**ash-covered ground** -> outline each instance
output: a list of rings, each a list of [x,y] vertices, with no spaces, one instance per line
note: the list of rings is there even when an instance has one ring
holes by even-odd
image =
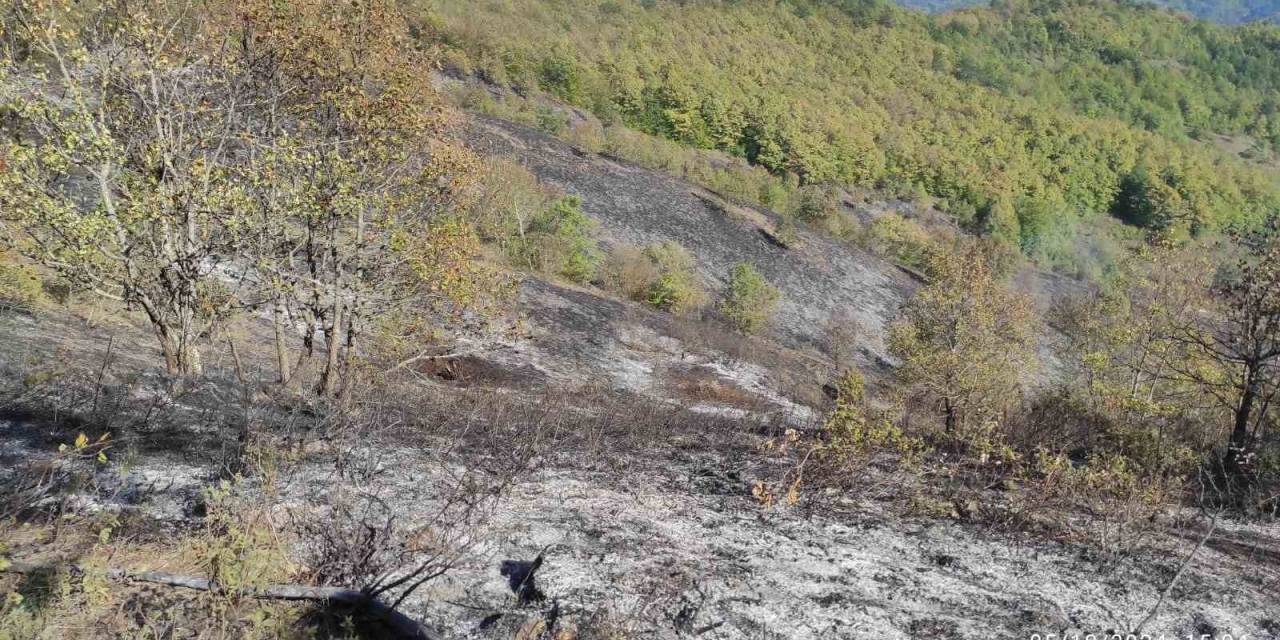
[[[834,314],[850,314],[864,329],[854,359],[877,385],[892,365],[883,345],[883,327],[916,284],[908,273],[874,256],[806,231],[799,249],[781,249],[763,234],[772,213],[734,204],[690,184],[616,160],[584,153],[519,125],[482,119],[474,124],[473,143],[484,152],[516,157],[544,180],[582,197],[584,210],[600,221],[605,241],[644,243],[673,238],[691,250],[710,289],[721,285],[733,263],[748,258],[783,291],[777,321],[762,337],[743,338],[706,319],[676,318],[596,291],[529,278],[521,284],[517,304],[523,331],[469,344],[464,357],[404,369],[395,393],[372,399],[405,406],[356,427],[337,424],[298,396],[270,394],[269,326],[251,319],[238,328],[243,368],[238,375],[223,344],[209,347],[206,378],[177,393],[159,376],[153,341],[136,319],[60,309],[0,315],[0,482],[13,482],[80,432],[112,434],[111,462],[99,471],[94,488],[70,502],[80,510],[128,513],[135,528],[164,539],[201,525],[203,489],[240,474],[249,420],[253,443],[275,453],[271,476],[248,474],[235,484],[237,494],[266,505],[283,522],[323,520],[347,500],[373,500],[403,528],[438,527],[448,501],[465,495],[475,506],[449,529],[459,550],[451,569],[405,602],[406,610],[446,637],[514,637],[539,619],[587,637],[724,638],[1014,638],[1135,629],[1155,609],[1142,631],[1157,635],[1266,638],[1280,635],[1280,530],[1273,524],[1220,520],[1157,610],[1156,603],[1210,526],[1208,517],[1189,509],[1164,514],[1154,531],[1117,554],[1085,542],[1001,528],[937,501],[941,477],[872,466],[850,492],[806,494],[796,505],[763,504],[756,483],[778,481],[796,460],[770,446],[789,428],[810,430],[831,406],[823,387],[837,373],[822,331]],[[521,603],[499,570],[504,560],[530,561],[541,554],[538,601]],[[1033,274],[1022,281],[1048,299],[1053,285]],[[298,537],[293,553],[303,566],[315,549]],[[993,502],[1014,486],[986,489]]]

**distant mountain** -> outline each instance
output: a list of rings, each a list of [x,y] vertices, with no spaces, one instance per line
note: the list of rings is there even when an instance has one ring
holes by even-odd
[[[1239,23],[1260,20],[1277,20],[1280,16],[1280,0],[1167,0],[1156,4],[1190,13],[1198,17],[1224,23]]]
[[[1262,20],[1280,21],[1280,0],[1152,0],[1152,4],[1188,13],[1197,17],[1217,22],[1231,24]],[[899,0],[900,5],[932,12],[938,12],[960,7],[986,4],[986,2],[965,0]]]

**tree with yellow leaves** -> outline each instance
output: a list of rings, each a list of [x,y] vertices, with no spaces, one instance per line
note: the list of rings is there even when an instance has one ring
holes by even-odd
[[[966,241],[950,252],[933,252],[925,264],[930,281],[902,308],[901,317],[890,326],[888,342],[891,353],[901,361],[896,377],[909,394],[936,404],[947,435],[963,437],[966,426],[990,424],[1017,395],[1024,378],[1036,364],[1033,346],[1036,319],[1029,298],[1011,291],[998,277],[995,266],[980,244]]]
[[[244,230],[242,185],[235,179],[236,150],[245,131],[245,69],[227,51],[206,51],[190,45],[194,23],[177,8],[161,2],[145,8],[130,2],[87,6],[55,0],[22,0],[5,13],[2,29],[19,54],[0,58],[0,113],[6,114],[6,137],[0,148],[0,238],[11,247],[51,269],[70,283],[144,312],[157,337],[169,373],[194,376],[202,371],[198,343],[209,336],[216,321],[234,308],[237,292],[246,283],[242,273],[218,272],[219,257],[227,255]]]
[[[1274,220],[1266,229],[1237,236],[1242,255],[1234,266],[1219,274],[1209,291],[1211,303],[1209,314],[1198,314],[1174,333],[1174,340],[1189,347],[1199,358],[1172,361],[1168,364],[1180,376],[1199,384],[1231,417],[1225,450],[1220,462],[1222,470],[1233,484],[1250,477],[1256,469],[1257,445],[1268,423],[1274,420],[1274,404],[1280,393],[1280,230]],[[1196,366],[1205,360],[1212,366]]]
[[[273,118],[258,123],[263,129],[257,152],[270,177],[255,183],[253,193],[265,230],[253,253],[280,311],[275,316],[300,315],[305,356],[313,352],[317,330],[325,344],[319,392],[333,394],[372,318],[409,305],[420,309],[438,304],[470,305],[491,288],[493,273],[479,265],[479,243],[472,223],[462,215],[474,193],[477,159],[449,135],[455,117],[421,71],[431,65],[430,58],[408,41],[408,27],[392,1],[377,0],[355,4],[314,1],[283,4],[261,0],[235,0],[226,28],[254,62],[255,91],[272,107]],[[281,358],[281,380],[288,380],[287,362]]]
[[[1206,292],[1214,270],[1210,259],[1201,252],[1166,246],[1141,246],[1119,264],[1109,286],[1061,299],[1052,312],[1052,321],[1065,340],[1060,352],[1073,389],[1084,403],[1076,416],[1088,425],[1082,444],[1094,452],[1117,452],[1146,471],[1161,475],[1189,473],[1199,461],[1193,451],[1203,444],[1193,425],[1216,423],[1218,410],[1199,384],[1176,372],[1181,369],[1211,376],[1216,367],[1199,352],[1177,338],[1183,327],[1199,321],[1209,301]]]
[[[0,102],[10,136],[0,146],[0,238],[80,286],[144,311],[159,339],[168,369],[175,375],[200,374],[199,344],[211,336],[218,320],[239,309],[270,305],[275,313],[281,382],[290,379],[287,333],[300,326],[305,355],[314,352],[316,333],[324,336],[324,358],[318,391],[333,394],[375,315],[393,310],[472,304],[489,288],[491,273],[476,260],[480,247],[466,212],[477,159],[448,135],[455,119],[422,72],[432,60],[409,41],[406,21],[391,0],[361,2],[221,0],[196,11],[186,2],[71,3],[65,0],[23,0],[4,15],[5,51],[25,53],[0,60]]]

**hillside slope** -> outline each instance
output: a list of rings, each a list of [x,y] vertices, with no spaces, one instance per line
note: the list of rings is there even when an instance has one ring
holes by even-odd
[[[48,638],[519,640],[1138,637],[1261,638],[1280,634],[1280,435],[1275,429],[1280,376],[1280,234],[1213,247],[1214,231],[1259,222],[1278,195],[1265,164],[1274,99],[1270,29],[1228,31],[1108,1],[1036,0],[932,18],[861,0],[359,0],[113,0],[109,2],[21,2],[0,11],[0,488],[0,640]]]
[[[769,236],[778,215],[765,209],[732,202],[705,189],[627,162],[577,151],[572,146],[529,128],[493,119],[481,119],[474,128],[473,145],[489,155],[514,157],[547,183],[582,197],[584,211],[601,222],[604,243],[624,242],[639,245],[674,239],[696,256],[700,276],[713,292],[722,288],[734,263],[748,260],[785,292],[776,316],[776,328],[790,345],[822,349],[826,338],[822,333],[831,318],[845,312],[865,327],[871,340],[865,345],[873,361],[887,357],[881,337],[885,325],[913,287],[910,276],[876,256],[806,230],[798,247],[785,248]]]
[[[702,275],[715,282],[734,259],[750,258],[783,286],[785,299],[776,325],[763,339],[715,333],[716,327],[603,296],[600,291],[526,279],[517,306],[529,325],[523,335],[442,363],[414,367],[403,401],[412,402],[418,423],[391,421],[368,434],[324,430],[304,404],[301,418],[258,434],[281,456],[278,469],[237,483],[242,500],[269,500],[272,509],[297,518],[353,492],[372,496],[404,523],[428,522],[463,470],[501,470],[507,456],[529,456],[520,473],[467,532],[474,544],[456,566],[402,606],[444,638],[511,638],[554,611],[564,625],[598,637],[819,639],[824,638],[985,638],[1127,630],[1147,614],[1205,526],[1188,510],[1132,551],[1111,558],[1087,547],[992,530],[952,503],[929,502],[930,479],[869,466],[856,494],[814,494],[797,506],[762,506],[751,487],[785,472],[788,458],[767,448],[783,425],[810,426],[827,400],[817,389],[834,373],[818,327],[832,309],[847,309],[872,328],[881,326],[916,283],[888,262],[804,231],[804,250],[780,250],[758,233],[771,212],[732,218],[715,195],[663,174],[591,154],[521,125],[482,118],[467,135],[475,147],[516,158],[545,180],[580,196],[607,240],[677,239],[698,250]],[[94,512],[130,514],[122,536],[169,536],[200,524],[206,486],[220,479],[239,426],[237,389],[231,363],[256,385],[268,383],[270,327],[260,319],[241,324],[241,353],[211,349],[208,378],[176,396],[148,368],[157,355],[143,328],[123,318],[96,326],[57,311],[35,315],[0,313],[0,484],[44,460],[86,423],[38,409],[94,398],[94,418],[112,426],[111,463],[97,470],[97,484],[74,495],[78,505]],[[1274,526],[1223,522],[1146,631],[1262,637],[1277,630],[1270,558],[1280,557]],[[504,561],[545,555],[537,582],[551,604],[516,604],[497,569]],[[860,363],[874,373],[883,353],[878,330],[864,335]],[[33,375],[32,362],[61,367],[56,378]],[[988,500],[1006,500],[999,489],[985,491]],[[254,420],[273,424],[269,411]]]
[[[583,290],[530,278],[522,285],[518,308],[530,324],[524,335],[441,365],[415,366],[402,402],[412,402],[418,422],[379,424],[371,434],[323,430],[304,404],[301,418],[259,433],[281,460],[270,475],[254,475],[236,484],[236,496],[269,501],[272,509],[297,518],[353,492],[372,496],[404,523],[428,522],[463,470],[501,470],[507,456],[528,456],[520,473],[467,532],[474,545],[451,571],[402,605],[444,638],[510,638],[555,611],[562,624],[589,637],[713,638],[988,638],[1125,630],[1145,616],[1206,526],[1187,510],[1133,551],[1111,557],[1081,546],[992,530],[955,505],[928,501],[931,479],[868,466],[857,494],[814,494],[797,506],[762,506],[751,488],[785,471],[788,458],[767,448],[782,425],[809,425],[826,399],[816,389],[832,372],[815,325],[829,309],[847,307],[870,326],[883,321],[914,284],[901,269],[805,232],[806,250],[785,252],[762,239],[757,218],[731,218],[698,188],[662,174],[587,153],[523,126],[480,119],[468,136],[479,148],[516,157],[547,180],[580,196],[608,239],[678,239],[698,249],[705,277],[722,279],[724,264],[748,256],[782,284],[787,298],[772,339],[710,334],[714,328]],[[175,396],[147,368],[157,357],[144,329],[126,318],[95,326],[58,312],[0,315],[1,483],[44,460],[85,423],[22,408],[94,398],[94,418],[112,426],[114,447],[94,486],[78,491],[75,503],[96,513],[129,513],[125,539],[171,535],[200,524],[206,485],[219,481],[239,426],[237,390],[230,363],[257,385],[270,376],[269,326],[259,319],[241,327],[242,352],[212,351],[206,380]],[[1275,633],[1274,564],[1278,546],[1273,526],[1223,522],[1145,631],[1173,635]],[[497,569],[504,561],[545,556],[537,581],[549,603],[516,604]],[[861,361],[874,365],[883,347],[874,339],[865,342]],[[58,377],[33,376],[32,362],[62,367]],[[998,489],[985,491],[990,500],[1006,499]],[[269,411],[254,420],[273,424]]]
[[[256,450],[270,452],[271,470],[236,480],[233,496],[291,519],[324,518],[351,493],[369,497],[404,524],[428,526],[450,488],[517,470],[466,530],[470,546],[444,576],[404,602],[405,611],[445,637],[508,638],[553,614],[566,627],[617,637],[704,638],[990,638],[1127,629],[1147,615],[1207,525],[1183,509],[1112,557],[1088,546],[993,529],[962,504],[932,496],[947,478],[867,465],[856,493],[815,492],[795,506],[763,505],[754,488],[787,472],[790,457],[770,448],[784,426],[810,427],[827,401],[819,389],[834,372],[819,329],[828,314],[844,308],[872,329],[882,326],[916,283],[884,260],[803,230],[803,248],[784,250],[762,236],[774,213],[737,204],[667,175],[589,153],[524,126],[481,118],[467,135],[476,148],[518,159],[546,181],[581,197],[607,242],[676,239],[698,250],[701,275],[718,283],[731,262],[748,257],[784,288],[778,322],[762,339],[717,332],[714,324],[671,316],[586,289],[527,279],[518,305],[529,326],[519,338],[484,345],[450,361],[411,367],[399,392],[361,399],[361,406],[405,402],[405,412],[378,418],[365,432],[325,423],[323,406],[290,396],[242,415],[246,387],[270,389],[270,326],[255,316],[237,322],[238,353],[210,345],[206,378],[176,393],[152,367],[159,357],[146,329],[125,312],[89,322],[63,310],[0,314],[0,484],[16,483],[84,429],[110,428],[111,455],[70,498],[90,514],[128,514],[117,536],[124,541],[167,539],[203,525],[209,486],[221,482],[243,439],[242,419],[252,414]],[[1276,527],[1222,521],[1145,631],[1172,634],[1274,634]],[[497,569],[504,561],[545,555],[538,581],[547,603],[516,604]],[[876,330],[862,336],[859,361],[874,374],[884,352]],[[984,503],[1011,499],[1004,486],[980,490]],[[12,550],[24,561],[30,545],[20,541]]]
[[[962,225],[1002,237],[1043,263],[1069,267],[1081,259],[1071,239],[1109,213],[1142,227],[1180,237],[1233,224],[1256,224],[1279,202],[1272,156],[1280,136],[1276,89],[1280,86],[1279,27],[1226,27],[1188,20],[1166,12],[1104,0],[1057,3],[1032,0],[927,17],[871,2],[685,3],[512,1],[492,5],[436,0],[424,4],[422,39],[446,49],[446,68],[527,95],[541,91],[612,121],[688,145],[731,153],[799,182],[867,186],[904,194],[931,194]],[[1216,146],[1213,133],[1245,139],[1246,158]]]

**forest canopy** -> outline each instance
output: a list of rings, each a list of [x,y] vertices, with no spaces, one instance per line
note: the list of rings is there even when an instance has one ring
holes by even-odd
[[[1184,12],[1202,19],[1223,23],[1243,23],[1254,21],[1280,19],[1280,4],[1274,0],[1151,0],[1150,4]],[[900,5],[935,12],[984,3],[980,1],[970,0],[900,0]]]
[[[1280,27],[1272,25],[1218,26],[1161,9],[1108,1],[1015,0],[933,16],[867,0],[804,0],[731,2],[504,0],[482,3],[421,0],[421,37],[443,46],[451,71],[472,74],[520,93],[542,92],[591,111],[601,118],[698,148],[723,150],[803,183],[843,184],[934,196],[964,226],[979,231],[994,211],[1016,220],[1003,231],[1034,258],[1070,253],[1080,225],[1108,215],[1164,236],[1179,238],[1233,226],[1256,227],[1278,207],[1276,151],[1280,148]]]

